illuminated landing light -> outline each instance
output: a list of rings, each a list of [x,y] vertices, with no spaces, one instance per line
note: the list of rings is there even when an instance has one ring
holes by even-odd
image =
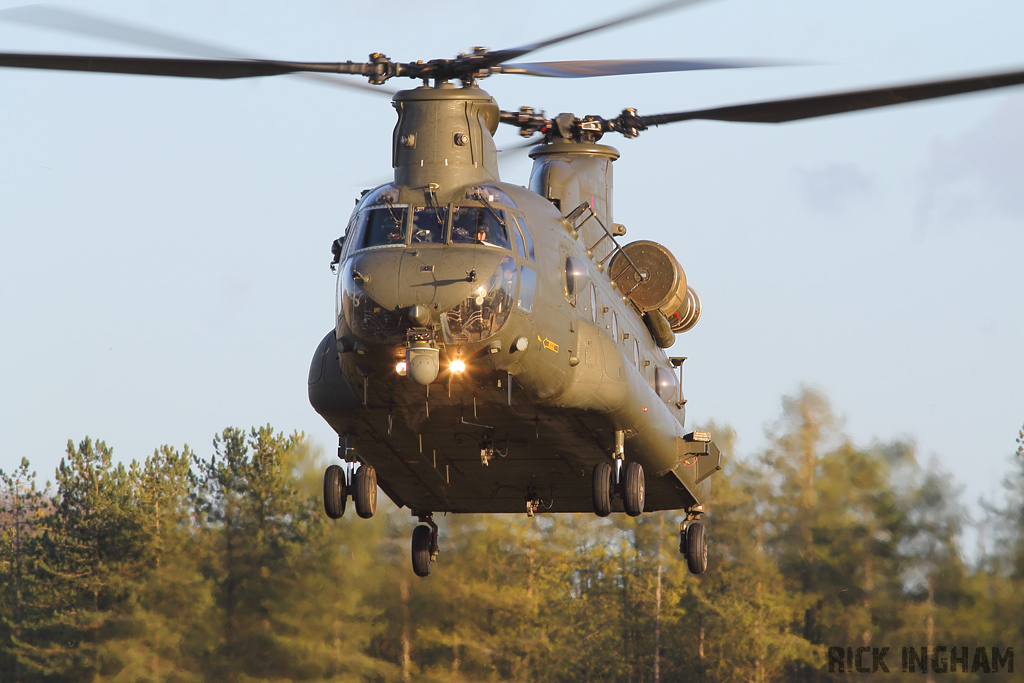
[[[395,372],[400,376],[406,376],[407,372],[407,364],[404,360],[398,362],[395,367]]]
[[[465,362],[459,359],[451,361],[449,368],[452,373],[457,374],[461,374],[465,372],[466,367]]]

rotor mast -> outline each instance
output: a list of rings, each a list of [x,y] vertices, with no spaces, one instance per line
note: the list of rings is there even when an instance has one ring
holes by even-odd
[[[475,86],[459,87],[438,78],[433,86],[424,86],[396,93],[392,100],[399,117],[393,136],[393,164],[396,184],[444,195],[456,188],[499,180],[496,148],[492,137],[499,123],[500,111],[497,104],[489,94]]]

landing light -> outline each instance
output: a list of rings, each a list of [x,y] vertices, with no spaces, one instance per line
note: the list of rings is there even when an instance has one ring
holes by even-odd
[[[396,373],[400,376],[406,376],[407,372],[407,364],[404,360],[398,362],[395,367]]]
[[[465,371],[466,367],[465,362],[459,359],[451,361],[449,368],[452,373],[457,374],[461,374]]]

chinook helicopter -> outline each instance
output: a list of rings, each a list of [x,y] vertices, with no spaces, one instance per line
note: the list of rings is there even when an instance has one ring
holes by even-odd
[[[518,48],[490,51],[480,48],[451,59],[399,64],[376,52],[367,62],[316,64],[259,60],[171,59],[22,54],[0,54],[1,66],[208,78],[237,78],[310,72],[365,76],[374,87],[400,76],[421,80],[422,86],[393,95],[398,121],[393,138],[394,181],[363,194],[332,254],[338,277],[335,326],[316,349],[309,373],[309,401],[339,435],[340,464],[329,467],[323,480],[326,514],[340,518],[350,497],[360,518],[374,515],[378,487],[422,522],[413,532],[412,559],[415,574],[427,576],[439,552],[434,512],[625,512],[632,517],[653,510],[684,510],[679,543],[691,571],[700,574],[707,568],[707,531],[699,520],[723,457],[707,433],[686,430],[680,358],[669,358],[663,350],[698,321],[701,303],[676,259],[664,247],[648,241],[621,243],[626,230],[612,218],[612,165],[619,151],[599,142],[609,132],[633,137],[653,126],[695,119],[776,123],[1023,83],[1023,72],[650,116],[628,109],[612,119],[564,114],[549,118],[527,107],[504,112],[477,82],[496,73],[571,78],[743,66],[739,63],[660,60],[519,63],[510,61],[549,45],[691,3],[667,2],[602,24]],[[527,188],[500,181],[493,135],[502,122],[544,139],[529,152],[535,164]]]

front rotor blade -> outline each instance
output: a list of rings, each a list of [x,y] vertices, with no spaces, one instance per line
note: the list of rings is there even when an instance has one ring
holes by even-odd
[[[257,77],[303,72],[363,74],[369,65],[357,63],[313,63],[247,60],[215,60],[65,55],[22,53],[0,53],[0,67],[26,68],[52,70],[81,71],[191,78],[226,79]]]
[[[670,0],[635,11],[593,26],[553,37],[543,41],[515,48],[493,51],[486,54],[484,62],[486,66],[493,66],[548,46],[588,34],[668,11],[700,3],[707,0]]]
[[[785,65],[785,63],[773,63],[764,61],[742,60],[681,60],[659,59],[629,59],[627,60],[593,60],[522,63],[507,63],[495,68],[503,74],[520,74],[547,77],[570,78],[581,78],[620,75],[690,71],[704,70],[750,68]]]
[[[1015,72],[860,91],[730,106],[711,109],[636,117],[642,126],[653,126],[688,120],[710,120],[765,123],[779,123],[899,104],[1024,84],[1024,71]]]
[[[9,21],[81,35],[87,35],[106,40],[180,53],[188,56],[224,60],[257,60],[256,56],[210,43],[198,41],[89,14],[45,5],[26,5],[0,10],[0,20]],[[340,80],[324,74],[298,73],[297,77],[328,85],[365,90],[390,97],[394,94],[393,90],[356,81]]]
[[[252,55],[246,55],[208,43],[201,42],[84,13],[45,5],[25,5],[0,10],[0,20],[8,21],[80,35],[87,35],[106,40],[150,48],[154,48],[196,57],[219,59],[252,59]]]

